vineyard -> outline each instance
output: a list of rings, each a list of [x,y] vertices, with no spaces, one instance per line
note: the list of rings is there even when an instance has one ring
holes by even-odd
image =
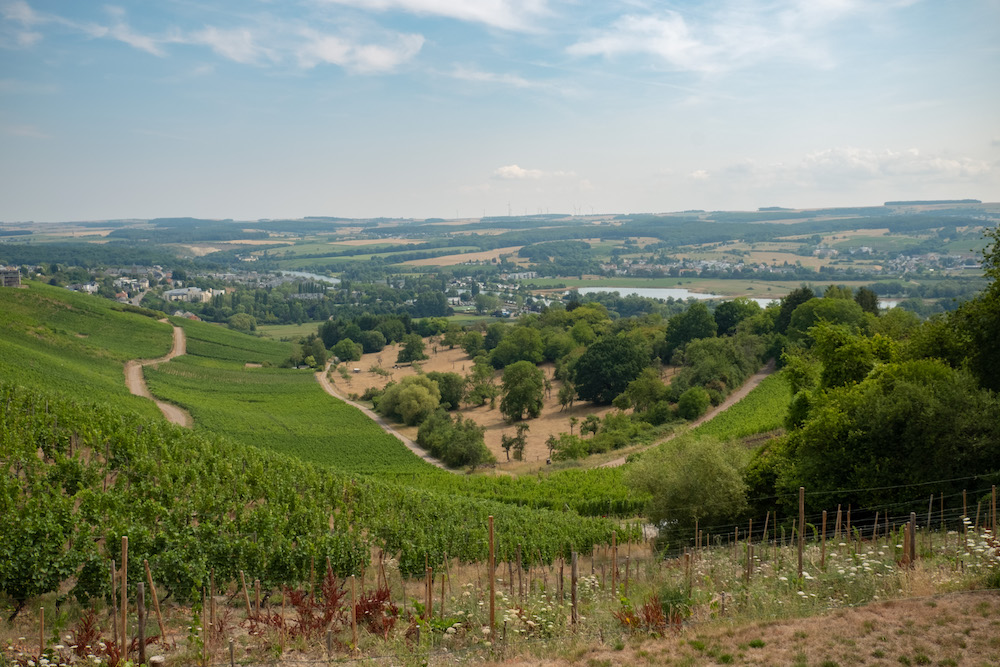
[[[355,477],[220,438],[210,437],[98,404],[69,401],[4,382],[0,387],[0,404],[4,405],[0,449],[4,469],[0,513],[21,518],[5,537],[0,572],[0,589],[19,602],[56,589],[66,581],[73,581],[73,595],[83,601],[106,592],[106,564],[114,555],[110,546],[127,534],[136,559],[148,559],[169,592],[180,600],[189,600],[206,584],[212,568],[218,581],[234,583],[241,569],[269,586],[306,580],[311,562],[330,560],[337,575],[358,573],[375,547],[396,557],[404,575],[422,572],[426,561],[438,565],[447,556],[465,562],[485,560],[487,548],[486,517],[495,516],[501,558],[511,558],[516,544],[522,545],[526,562],[548,562],[571,551],[610,542],[613,523],[570,513],[512,507],[503,503],[431,493],[380,482],[370,477]],[[637,536],[637,530],[619,529],[620,540]]]
[[[26,289],[0,290],[0,318],[3,322],[3,335],[0,339],[0,375],[6,379],[34,386],[58,387],[62,393],[112,401],[148,416],[159,415],[158,410],[150,401],[131,396],[123,382],[123,364],[128,359],[161,357],[171,348],[171,326],[138,314],[124,311],[119,304],[39,283],[29,283]]]
[[[170,321],[184,329],[187,339],[187,354],[195,356],[242,363],[278,365],[287,360],[291,353],[291,344],[264,338],[257,338],[215,325],[173,316]]]
[[[184,407],[192,414],[197,428],[212,433],[223,434],[230,439],[295,456],[301,460],[330,465],[345,471],[372,473],[399,471],[420,472],[431,468],[358,410],[325,394],[311,372],[276,368],[247,368],[237,363],[186,355],[145,373],[152,394]]]
[[[718,414],[709,421],[693,430],[693,434],[700,436],[712,436],[724,440],[745,438],[757,434],[770,432],[783,427],[785,415],[792,398],[790,385],[783,374],[775,373],[766,378],[742,400],[726,410]]]

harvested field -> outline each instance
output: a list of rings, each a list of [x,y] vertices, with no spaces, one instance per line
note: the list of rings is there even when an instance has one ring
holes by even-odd
[[[491,261],[504,254],[515,254],[522,246],[513,246],[509,247],[499,248],[488,251],[463,253],[447,255],[431,258],[406,261],[401,264],[413,266],[451,266],[460,264],[471,261]],[[513,259],[517,262],[517,257]]]

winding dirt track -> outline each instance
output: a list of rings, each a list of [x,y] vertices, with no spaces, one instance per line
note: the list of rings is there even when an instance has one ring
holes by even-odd
[[[457,472],[447,467],[439,460],[429,454],[415,442],[398,431],[380,415],[370,409],[339,394],[329,380],[328,375],[330,366],[328,362],[324,370],[315,373],[316,379],[325,391],[330,395],[361,410],[364,414],[376,422],[383,430],[399,439],[409,450],[426,462],[448,472]]]
[[[144,366],[155,365],[166,362],[178,356],[186,354],[186,338],[182,327],[173,326],[173,344],[171,350],[164,357],[148,360],[129,360],[124,366],[125,382],[131,394],[153,400],[168,421],[187,428],[192,428],[193,421],[189,413],[178,406],[158,400],[150,392],[145,381],[142,370]]]
[[[763,368],[750,378],[741,387],[731,394],[719,405],[709,410],[701,417],[694,421],[686,428],[671,434],[662,440],[649,446],[652,447],[672,439],[695,428],[708,421],[720,413],[728,409],[741,400],[755,388],[767,377],[775,371],[775,360],[771,359]],[[615,467],[623,465],[626,461],[626,457],[619,457],[598,467]]]

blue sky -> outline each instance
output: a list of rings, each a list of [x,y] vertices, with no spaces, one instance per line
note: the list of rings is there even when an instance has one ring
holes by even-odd
[[[0,0],[0,221],[74,220],[185,215],[245,219],[306,216],[469,217],[543,212],[614,213],[878,204],[891,199],[967,198],[1000,201],[1000,4],[995,0],[722,0],[715,2],[539,0],[171,0],[114,2]]]

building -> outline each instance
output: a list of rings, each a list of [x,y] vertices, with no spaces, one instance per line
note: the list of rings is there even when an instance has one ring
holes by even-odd
[[[20,271],[16,268],[0,267],[0,286],[7,287],[20,287]]]
[[[183,301],[186,302],[208,302],[212,295],[211,291],[204,291],[197,287],[188,287],[169,290],[164,292],[163,296],[166,301],[171,302]]]

